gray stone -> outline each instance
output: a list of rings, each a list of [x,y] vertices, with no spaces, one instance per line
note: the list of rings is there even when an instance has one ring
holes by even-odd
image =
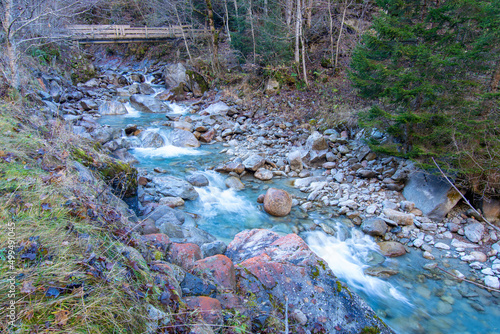
[[[476,223],[472,223],[465,226],[464,231],[466,238],[472,242],[476,243],[480,241],[481,240],[484,233],[485,229],[484,225],[478,222]]]
[[[288,154],[288,160],[290,164],[290,169],[293,171],[299,172],[302,171],[303,167],[302,156],[300,151],[296,150],[297,151],[293,151]]]
[[[247,170],[256,171],[265,164],[265,158],[257,154],[254,154],[249,157],[243,161],[243,164]]]
[[[80,104],[83,109],[83,110],[88,111],[93,110],[97,110],[98,108],[96,101],[89,99],[82,99],[81,101],[80,99]]]
[[[491,288],[495,289],[499,289],[500,287],[500,283],[498,277],[492,276],[486,276],[484,280],[485,285]]]
[[[152,131],[146,130],[148,131],[143,131],[139,136],[140,141],[141,139],[142,147],[147,147],[158,148],[164,146],[165,144],[164,138],[157,132],[156,131]]]
[[[227,248],[227,245],[223,242],[219,240],[213,242],[204,244],[201,246],[201,250],[203,254],[203,257],[208,257],[220,254],[224,254]]]
[[[140,83],[139,86],[139,90],[140,94],[147,95],[151,95],[155,93],[154,89],[148,84],[146,83]]]
[[[444,178],[430,174],[425,173],[421,171],[418,171],[411,174],[408,182],[403,191],[403,196],[408,200],[414,202],[416,207],[420,209],[423,213],[425,215],[432,219],[438,220],[442,220],[450,210],[454,207],[461,197]]]
[[[216,103],[211,105],[202,111],[207,113],[210,115],[225,115],[228,111],[230,108],[228,105],[223,102],[218,102]]]
[[[400,225],[412,225],[413,223],[413,216],[409,214],[403,213],[395,210],[389,209],[384,209],[383,212],[385,216],[389,219],[394,221]]]
[[[267,169],[263,168],[259,168],[254,174],[254,177],[260,180],[267,181],[267,180],[271,180],[273,177],[273,172]]]
[[[180,63],[175,64],[169,64],[164,67],[163,72],[163,80],[164,78],[166,88],[173,89],[177,88],[180,84],[186,84],[186,68]]]
[[[98,110],[101,115],[119,115],[128,114],[128,112],[125,107],[123,103],[116,101],[106,101],[99,106],[99,110]]]
[[[320,132],[314,131],[308,138],[306,142],[306,147],[308,150],[312,150],[319,151],[328,149],[329,147],[324,137]]]
[[[356,174],[358,177],[365,178],[373,178],[377,176],[377,172],[372,170],[364,169],[359,169]]]
[[[192,200],[196,199],[199,195],[191,184],[181,179],[175,177],[169,176],[161,176],[152,178],[152,183],[154,183],[159,193],[166,196],[180,197],[184,199]]]
[[[372,236],[384,236],[387,230],[387,225],[384,220],[383,220],[379,218],[369,218],[364,220],[361,226],[361,228],[363,232]]]
[[[130,102],[133,107],[140,111],[148,113],[162,113],[170,111],[170,108],[166,104],[159,100],[158,100],[151,96],[145,95],[135,94],[130,97]]]
[[[186,180],[194,186],[197,187],[202,187],[207,186],[209,185],[209,181],[206,177],[206,176],[200,173],[197,173],[187,176]]]
[[[225,183],[226,187],[237,190],[242,190],[246,187],[245,186],[241,181],[239,178],[233,176],[226,178]]]
[[[172,145],[179,147],[191,147],[196,148],[200,146],[201,145],[192,132],[179,129],[175,129],[170,133],[170,138]]]

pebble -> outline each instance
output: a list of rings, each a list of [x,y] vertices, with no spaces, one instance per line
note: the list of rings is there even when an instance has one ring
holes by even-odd
[[[450,249],[450,245],[449,247],[448,245],[441,242],[439,242],[434,245],[434,246],[439,249],[448,250]]]
[[[429,251],[425,251],[423,254],[423,257],[426,259],[431,260],[435,260],[434,254],[433,256]]]
[[[485,285],[491,288],[495,289],[499,289],[500,287],[500,282],[498,278],[499,277],[491,276],[486,276],[484,279],[484,281]]]

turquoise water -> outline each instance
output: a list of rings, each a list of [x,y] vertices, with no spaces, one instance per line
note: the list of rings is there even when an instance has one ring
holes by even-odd
[[[255,228],[267,228],[282,233],[301,231],[301,235],[315,252],[326,260],[336,275],[364,298],[389,325],[399,333],[500,333],[500,312],[497,298],[486,291],[465,282],[460,283],[438,270],[430,272],[421,268],[429,261],[422,258],[421,252],[417,250],[400,258],[384,260],[378,253],[376,245],[372,238],[364,235],[345,220],[340,218],[330,218],[331,214],[327,208],[305,214],[296,206],[288,217],[277,218],[267,215],[255,200],[271,186],[282,188],[298,196],[307,196],[292,187],[289,179],[275,179],[265,182],[255,180],[251,175],[241,178],[247,188],[238,192],[226,188],[224,181],[226,176],[209,169],[230,158],[219,152],[224,148],[221,144],[203,145],[199,148],[179,149],[168,144],[158,149],[133,148],[129,151],[139,160],[138,167],[150,170],[157,167],[167,170],[169,175],[185,178],[189,172],[203,172],[210,182],[209,187],[197,188],[200,197],[194,201],[187,201],[183,210],[198,215],[197,226],[227,243],[241,230]],[[100,119],[101,123],[122,129],[129,123],[162,130],[166,137],[171,130],[162,125],[167,120],[163,114],[143,114],[134,112],[133,117],[107,116]],[[458,260],[446,257],[446,252],[435,249],[433,253],[445,269],[457,269],[469,277],[469,268]],[[382,279],[363,274],[364,270],[374,264],[398,271],[397,275]],[[306,232],[317,227],[317,223],[326,223],[337,230],[336,236],[332,236],[318,231]]]

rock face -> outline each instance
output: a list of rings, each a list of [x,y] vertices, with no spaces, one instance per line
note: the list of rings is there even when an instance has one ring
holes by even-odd
[[[288,312],[300,315],[299,328],[295,328],[295,332],[313,332],[321,329],[320,333],[336,333],[339,327],[346,333],[362,333],[364,328],[372,328],[379,333],[393,333],[375,314],[365,302],[341,283],[327,266],[323,260],[313,253],[301,238],[294,234],[281,237],[276,233],[268,230],[248,230],[238,234],[228,247],[226,254],[237,265],[237,286],[241,294],[248,296],[254,296],[252,300],[260,305],[269,305],[267,310],[264,314],[250,307],[249,311],[254,323],[264,323],[274,305],[281,305],[287,302],[294,307]],[[276,309],[272,311],[283,313],[284,309]]]
[[[288,215],[290,213],[292,205],[292,199],[289,194],[285,191],[280,189],[273,188],[269,188],[264,198],[264,208],[267,213],[274,216],[279,216],[279,217]]]
[[[409,201],[414,202],[416,207],[422,211],[424,215],[436,220],[442,220],[446,215],[457,203],[461,197],[449,184],[444,178],[419,171],[411,174],[407,183],[403,191],[403,196]]]

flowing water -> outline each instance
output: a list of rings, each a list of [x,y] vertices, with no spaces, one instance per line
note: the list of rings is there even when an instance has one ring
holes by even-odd
[[[386,259],[379,253],[375,241],[341,218],[332,218],[327,209],[305,214],[298,208],[294,208],[289,216],[280,218],[268,216],[256,201],[258,195],[263,193],[271,186],[280,187],[294,194],[298,193],[287,179],[275,179],[265,182],[259,181],[250,176],[243,177],[246,188],[239,192],[227,188],[224,183],[226,176],[207,169],[229,158],[220,152],[222,144],[204,145],[199,148],[181,148],[171,145],[168,139],[170,129],[162,125],[166,120],[164,114],[143,114],[127,104],[128,115],[102,117],[99,122],[122,129],[131,123],[144,126],[164,137],[165,145],[159,148],[148,148],[134,147],[130,151],[139,162],[138,167],[150,169],[157,167],[168,170],[168,174],[184,178],[191,172],[203,173],[209,180],[209,186],[196,189],[200,196],[196,201],[186,201],[184,210],[198,215],[197,226],[227,243],[241,230],[255,228],[266,228],[281,233],[290,233],[297,230],[314,252],[327,261],[334,273],[343,281],[366,300],[386,323],[400,333],[500,333],[500,314],[495,297],[486,291],[464,282],[459,283],[443,273],[426,271],[421,267],[429,261],[423,259],[420,251],[416,250],[400,258]],[[440,262],[443,266],[459,270],[465,274],[469,274],[468,268],[456,259],[448,258],[445,251],[436,250],[436,258],[441,257]],[[381,269],[385,272],[397,271],[399,273],[383,279],[365,274],[366,270],[373,267]],[[334,237],[313,229],[320,223],[326,223],[337,231]],[[172,104],[172,110],[180,114],[186,113],[190,107]]]

